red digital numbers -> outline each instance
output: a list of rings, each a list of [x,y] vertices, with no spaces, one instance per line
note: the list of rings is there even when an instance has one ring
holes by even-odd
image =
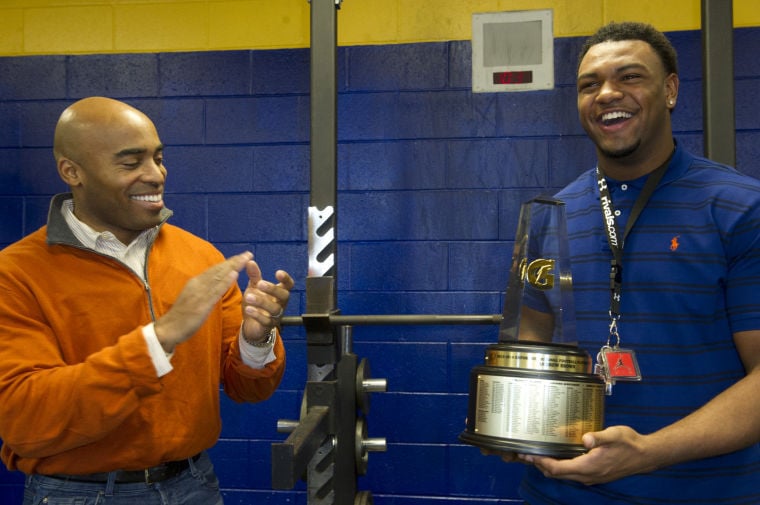
[[[497,72],[493,73],[493,84],[502,84],[506,85],[519,84],[525,84],[533,82],[533,75],[532,71],[508,71],[506,72]]]

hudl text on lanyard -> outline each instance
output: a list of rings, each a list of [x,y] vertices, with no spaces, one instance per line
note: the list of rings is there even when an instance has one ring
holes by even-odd
[[[668,160],[649,175],[641,192],[634,203],[622,235],[619,229],[611,196],[606,180],[597,165],[596,171],[597,183],[599,188],[601,209],[607,238],[613,257],[610,262],[610,307],[609,311],[610,321],[608,338],[597,355],[595,370],[605,381],[607,395],[612,394],[612,387],[617,380],[626,381],[641,381],[641,375],[637,360],[633,350],[620,347],[621,339],[618,330],[618,322],[621,316],[621,304],[623,261],[623,247],[627,236],[652,195],[665,172],[672,156],[672,153]]]

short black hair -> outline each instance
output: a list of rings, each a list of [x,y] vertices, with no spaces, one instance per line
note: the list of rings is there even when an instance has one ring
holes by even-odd
[[[603,26],[594,34],[587,39],[581,48],[577,64],[578,70],[582,60],[591,47],[597,44],[610,41],[640,40],[649,44],[658,55],[664,67],[667,76],[673,73],[678,74],[677,52],[664,34],[649,24],[637,22],[612,22]]]

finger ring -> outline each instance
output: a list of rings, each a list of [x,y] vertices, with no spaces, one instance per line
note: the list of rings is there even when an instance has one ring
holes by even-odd
[[[269,316],[274,319],[278,319],[282,316],[284,312],[284,308],[281,307],[279,312],[277,314],[273,315]]]

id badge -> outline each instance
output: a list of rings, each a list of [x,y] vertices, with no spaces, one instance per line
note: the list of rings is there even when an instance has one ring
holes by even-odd
[[[605,347],[600,351],[604,356],[603,358],[607,368],[606,373],[610,379],[622,381],[641,381],[642,378],[635,353],[632,349],[624,349],[616,347]]]

